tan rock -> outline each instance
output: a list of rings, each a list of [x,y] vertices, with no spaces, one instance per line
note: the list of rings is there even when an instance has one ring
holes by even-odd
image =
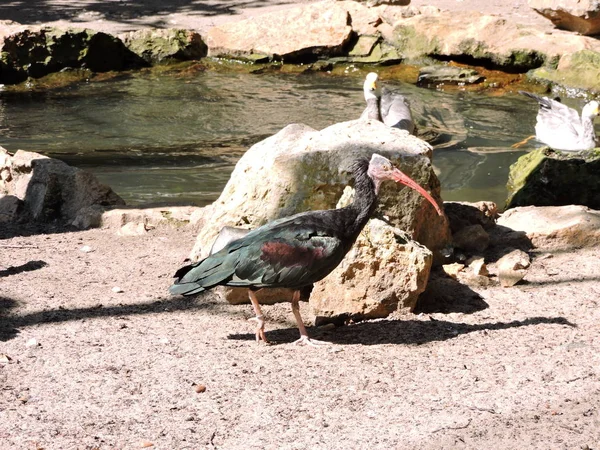
[[[329,276],[315,284],[309,302],[322,324],[324,318],[334,318],[338,316],[352,316],[360,318],[370,318],[385,317],[395,310],[408,311],[413,309],[420,293],[425,290],[432,263],[432,253],[423,246],[413,241],[403,232],[390,226],[378,219],[371,219],[360,235],[355,244],[339,266]]]
[[[488,276],[489,274],[484,258],[480,257],[469,258],[466,263],[472,274],[479,276]]]
[[[417,58],[425,56],[458,57],[470,56],[476,59],[485,59],[502,66],[525,69],[539,67],[544,61],[557,60],[563,55],[586,49],[600,52],[600,42],[593,38],[559,32],[549,35],[540,29],[514,23],[495,15],[487,15],[472,11],[443,11],[436,14],[419,14],[412,17],[400,20],[395,24],[393,43],[404,56],[410,58]]]
[[[530,265],[530,258],[528,254],[521,250],[515,250],[505,255],[497,261],[498,272],[498,276],[501,286],[505,287],[509,287],[513,286],[521,280],[523,279]]]
[[[551,21],[558,28],[576,32],[585,35],[595,35],[600,34],[600,5],[597,0],[529,0],[528,5],[537,12]]]
[[[149,63],[158,63],[170,60],[184,60],[199,59],[207,55],[207,47],[198,33],[190,30],[168,28],[170,29],[143,29],[125,33],[118,36],[123,42],[128,49]]]
[[[139,236],[147,234],[147,229],[144,223],[138,223],[130,222],[125,225],[118,230],[117,235],[122,236]]]
[[[443,271],[449,276],[454,279],[458,279],[458,273],[462,271],[465,267],[465,265],[463,264],[457,263],[453,263],[451,264],[442,265],[442,267]]]
[[[352,31],[347,10],[334,1],[326,1],[266,14],[235,22],[227,23],[210,29],[207,36],[207,42],[209,49],[208,55],[214,57],[225,56],[244,57],[255,60],[277,58],[288,60],[306,54],[335,56],[341,54],[344,46],[351,37]]]
[[[533,206],[513,208],[506,211],[498,220],[498,224],[513,230],[524,232],[531,241],[535,247],[546,250],[563,250],[591,246],[600,245],[600,211],[592,210],[583,206],[569,205],[570,206],[546,207],[537,207]]]
[[[166,207],[135,209],[136,208],[125,209],[117,208],[102,213],[100,226],[108,228],[118,229],[129,223],[142,223],[148,227],[154,227],[161,225],[169,224],[175,226],[183,226],[189,224],[192,216],[202,210],[202,208],[189,206],[183,206],[181,207]]]

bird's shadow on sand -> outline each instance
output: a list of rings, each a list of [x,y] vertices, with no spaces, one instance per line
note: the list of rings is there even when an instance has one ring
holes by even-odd
[[[49,265],[45,261],[39,260],[33,260],[19,266],[12,266],[5,268],[7,269],[0,270],[0,277],[5,277],[18,274],[24,272],[38,270]]]
[[[368,345],[390,344],[419,345],[431,342],[448,340],[463,334],[480,331],[485,332],[545,324],[568,326],[573,328],[577,326],[563,317],[534,317],[529,319],[507,322],[499,322],[476,324],[470,324],[438,320],[383,320],[364,322],[336,328],[332,330],[309,329],[308,332],[311,337],[336,344],[349,345],[353,344]],[[299,338],[298,329],[294,327],[269,331],[265,334],[272,344],[281,344],[293,342]],[[231,334],[227,337],[234,340],[255,340],[254,334]]]

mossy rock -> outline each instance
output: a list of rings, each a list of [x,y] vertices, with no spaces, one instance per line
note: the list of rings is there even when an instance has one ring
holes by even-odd
[[[124,34],[121,37],[127,48],[140,57],[148,63],[160,63],[173,60],[180,61],[200,59],[206,56],[208,50],[206,45],[199,34],[190,30],[178,29],[145,29]]]
[[[558,152],[546,147],[534,151],[523,156],[511,166],[507,186],[509,194],[506,205],[507,209],[519,206],[559,206],[575,204],[586,206],[593,209],[600,209],[600,148],[591,152],[577,153],[566,153]]]
[[[538,81],[549,81],[565,88],[571,88],[582,89],[591,91],[600,92],[600,53],[590,50],[582,50],[562,57],[557,65],[540,67],[528,73],[529,78]]]
[[[9,84],[21,82],[29,77],[38,78],[65,68],[86,68],[94,72],[103,72],[115,70],[121,70],[141,65],[141,61],[136,55],[129,51],[119,39],[105,33],[84,29],[61,29],[47,27],[37,30],[26,30],[10,35],[4,39],[0,61],[0,82]]]

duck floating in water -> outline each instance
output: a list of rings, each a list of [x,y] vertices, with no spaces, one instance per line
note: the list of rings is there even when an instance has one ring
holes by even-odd
[[[580,117],[577,111],[565,105],[559,101],[524,91],[519,91],[519,93],[537,101],[540,107],[538,111],[535,129],[536,133],[535,138],[539,141],[554,149],[564,151],[581,151],[593,149],[598,145],[593,121],[599,114],[600,105],[596,100],[591,101],[584,106]],[[533,136],[512,146],[516,149],[528,141]]]
[[[367,75],[363,86],[364,96],[367,104],[366,108],[361,115],[361,119],[372,119],[380,121],[391,127],[406,130],[411,134],[415,134],[415,124],[412,115],[409,103],[405,96],[390,90],[384,87],[380,89],[378,85],[378,75],[372,72]]]

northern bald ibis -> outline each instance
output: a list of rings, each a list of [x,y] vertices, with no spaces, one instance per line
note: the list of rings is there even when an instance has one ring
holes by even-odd
[[[408,100],[401,94],[391,91],[384,87],[380,89],[378,85],[378,75],[372,71],[366,77],[363,87],[364,96],[367,106],[360,117],[363,119],[372,119],[380,121],[391,127],[406,130],[412,135],[415,131],[415,125]]]
[[[439,214],[443,214],[436,202],[421,186],[394,166],[387,158],[373,153],[371,160],[364,157],[356,160],[352,167],[355,180],[355,197],[353,203],[341,209],[310,211],[275,220],[251,231],[239,239],[230,242],[219,251],[196,263],[182,267],[175,274],[176,282],[169,288],[172,294],[192,295],[220,285],[236,287],[247,287],[250,300],[253,306],[257,321],[256,340],[267,342],[264,330],[264,318],[254,291],[264,288],[288,288],[293,290],[292,309],[301,335],[296,344],[318,345],[319,341],[311,340],[308,336],[299,311],[299,302],[301,290],[324,278],[335,269],[352,246],[374,210],[380,185],[384,180],[392,180],[416,190],[434,206]]]
[[[535,128],[537,140],[556,150],[569,151],[581,151],[595,148],[597,144],[593,121],[599,114],[600,105],[596,100],[591,101],[584,106],[580,117],[577,111],[565,105],[559,101],[524,91],[519,91],[519,93],[537,101],[539,106]],[[512,146],[517,148],[533,137],[531,137]]]

